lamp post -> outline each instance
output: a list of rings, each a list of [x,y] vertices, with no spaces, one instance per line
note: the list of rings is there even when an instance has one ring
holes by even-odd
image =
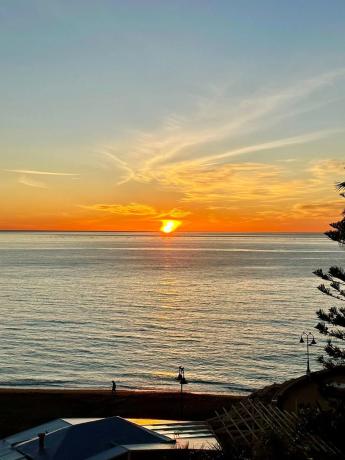
[[[186,381],[184,367],[180,366],[179,365],[179,369],[178,374],[176,378],[177,381],[179,381],[181,387],[180,394],[180,404],[181,420],[183,417],[183,385],[188,384],[187,379]]]
[[[308,332],[303,331],[300,338],[300,343],[306,343],[307,349],[307,367],[306,374],[309,376],[311,372],[310,369],[309,349],[309,346],[317,344],[316,343],[314,336],[311,332],[306,333]],[[303,337],[304,335],[305,339],[303,339]]]
[[[184,367],[180,366],[179,367],[178,377],[177,375],[176,380],[180,382],[181,388],[181,395],[183,391],[183,385],[188,384],[187,380],[185,378],[185,374]]]

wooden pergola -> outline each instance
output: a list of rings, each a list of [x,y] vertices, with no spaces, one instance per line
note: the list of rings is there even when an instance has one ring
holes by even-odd
[[[233,405],[229,411],[223,408],[222,413],[216,412],[216,416],[208,421],[219,443],[224,446],[236,450],[244,446],[248,448],[252,447],[255,443],[259,443],[268,433],[276,433],[282,436],[288,443],[292,443],[303,453],[309,458],[313,452],[319,456],[325,455],[332,456],[338,459],[344,458],[338,449],[317,436],[301,428],[297,414],[282,410],[272,404],[263,404],[261,401],[248,399]]]

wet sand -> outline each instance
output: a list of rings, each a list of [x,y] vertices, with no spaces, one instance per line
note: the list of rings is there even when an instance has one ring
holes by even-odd
[[[244,397],[224,394],[205,394],[184,392],[181,399],[180,392],[128,391],[120,390],[113,394],[111,390],[97,389],[80,389],[76,390],[64,389],[34,389],[2,388],[0,392],[0,439],[6,436],[56,418],[103,417],[119,415],[124,417],[139,418],[202,420],[214,416],[216,410],[231,407],[232,403]]]

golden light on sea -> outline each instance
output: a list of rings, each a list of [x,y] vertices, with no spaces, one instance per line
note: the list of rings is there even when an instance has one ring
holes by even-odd
[[[170,233],[174,232],[182,223],[181,221],[177,220],[161,220],[162,224],[160,229],[162,232],[167,234]]]

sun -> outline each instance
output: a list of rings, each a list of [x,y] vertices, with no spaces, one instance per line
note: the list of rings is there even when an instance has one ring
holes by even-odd
[[[160,229],[162,232],[167,234],[170,233],[174,232],[182,223],[181,221],[177,220],[161,220],[162,224]]]

